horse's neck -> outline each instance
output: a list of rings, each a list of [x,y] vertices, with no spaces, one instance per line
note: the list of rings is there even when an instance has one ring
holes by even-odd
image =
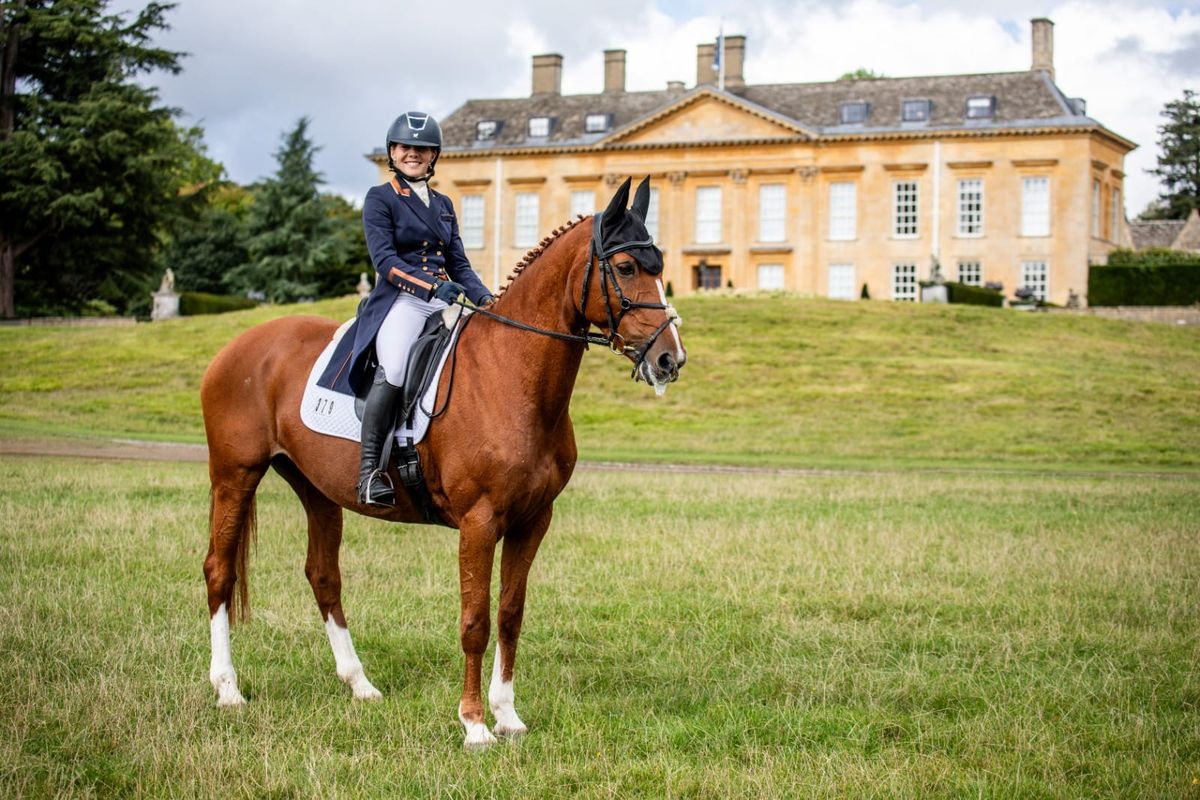
[[[582,343],[564,341],[507,326],[494,320],[480,321],[475,335],[480,337],[481,355],[505,367],[499,371],[498,380],[513,384],[514,395],[530,400],[529,412],[555,420],[567,411],[584,350]],[[582,222],[559,236],[517,274],[492,309],[499,315],[546,330],[574,334],[580,333],[581,322],[572,294],[571,278],[573,267],[584,259],[590,238],[590,224]]]

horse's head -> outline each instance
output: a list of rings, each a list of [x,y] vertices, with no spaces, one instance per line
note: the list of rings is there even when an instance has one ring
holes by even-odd
[[[627,208],[631,183],[630,178],[620,187],[603,213],[594,216],[588,270],[583,279],[581,311],[588,322],[604,331],[614,350],[627,356],[634,363],[633,378],[647,381],[661,396],[668,383],[675,381],[687,358],[678,331],[679,317],[666,299],[662,281],[662,255],[644,226],[650,199],[649,177],[637,187],[632,206]]]

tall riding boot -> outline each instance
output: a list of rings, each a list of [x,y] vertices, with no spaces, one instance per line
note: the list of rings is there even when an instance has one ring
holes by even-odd
[[[366,398],[362,419],[360,476],[357,488],[359,502],[367,505],[390,507],[395,506],[395,491],[390,478],[386,473],[387,464],[380,464],[381,452],[387,437],[391,435],[395,419],[396,407],[402,391],[400,387],[393,386],[387,381],[381,368],[377,373]]]

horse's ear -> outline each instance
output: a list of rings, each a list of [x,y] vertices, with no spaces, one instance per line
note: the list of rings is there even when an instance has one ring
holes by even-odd
[[[635,215],[644,223],[647,217],[650,200],[650,194],[649,177],[647,176],[639,185],[634,193],[634,197],[630,212]]]
[[[630,187],[632,179],[628,177],[614,195],[602,216],[602,224],[606,230],[611,231],[620,224],[626,212]]]

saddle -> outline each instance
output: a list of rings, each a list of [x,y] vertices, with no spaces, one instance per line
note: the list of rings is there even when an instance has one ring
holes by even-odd
[[[438,368],[444,353],[454,340],[454,327],[461,315],[455,315],[453,324],[444,314],[438,313],[430,316],[411,348],[407,364],[406,377],[391,433],[385,441],[380,457],[381,465],[395,464],[402,483],[427,522],[446,524],[437,513],[424,477],[416,444],[411,435],[402,435],[402,431],[411,431],[415,425],[415,415],[422,398],[439,374]],[[361,420],[370,383],[365,381],[355,400],[355,415]],[[367,368],[373,367],[377,375],[382,370],[372,353]],[[436,408],[424,409],[431,419],[439,413]],[[436,404],[436,393],[431,402]],[[393,444],[399,445],[393,453]]]

